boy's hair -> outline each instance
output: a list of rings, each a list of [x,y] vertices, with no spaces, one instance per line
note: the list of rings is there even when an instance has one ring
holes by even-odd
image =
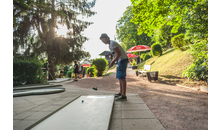
[[[110,39],[106,33],[102,33],[104,34],[101,34],[100,39],[102,38],[106,38]]]

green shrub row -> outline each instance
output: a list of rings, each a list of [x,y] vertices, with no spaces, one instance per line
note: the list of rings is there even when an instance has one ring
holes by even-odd
[[[191,44],[190,50],[189,50],[194,59],[193,65],[192,63],[183,73],[182,76],[191,79],[198,80],[202,80],[208,82],[208,41],[206,40],[202,41],[201,41],[192,45]]]
[[[46,82],[44,81],[46,77],[45,75],[44,77],[43,70],[40,68],[43,68],[43,62],[41,62],[38,60],[34,58],[22,58],[18,59],[14,58],[13,61],[13,81],[14,85],[22,85],[20,84],[26,82],[26,84],[30,84],[41,83]]]

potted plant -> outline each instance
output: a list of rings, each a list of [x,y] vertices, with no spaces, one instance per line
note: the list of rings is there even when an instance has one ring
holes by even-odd
[[[138,71],[140,70],[136,69],[135,72],[136,72],[136,76],[138,76],[139,72]]]
[[[132,67],[132,69],[137,69],[137,65],[135,60],[134,59],[131,63]]]

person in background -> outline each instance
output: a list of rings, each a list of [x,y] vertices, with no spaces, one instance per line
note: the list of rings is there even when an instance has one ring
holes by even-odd
[[[78,69],[79,71],[78,65],[76,60],[73,62],[75,63],[74,68],[75,77],[74,81],[79,81],[77,79]]]
[[[57,68],[55,64],[54,66],[53,70],[54,68],[55,79],[56,79],[58,75],[57,74]]]
[[[63,74],[64,70],[62,66],[62,64],[59,70],[60,70],[60,77],[63,78]]]
[[[83,67],[80,63],[79,61],[78,64],[79,72],[78,70],[79,75],[79,79],[83,78],[82,77],[83,71]]]

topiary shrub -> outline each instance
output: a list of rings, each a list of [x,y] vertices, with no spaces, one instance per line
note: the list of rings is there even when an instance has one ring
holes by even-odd
[[[131,63],[132,66],[136,66],[137,65],[135,60],[133,59]]]
[[[171,42],[173,46],[174,47],[181,50],[182,51],[186,49],[186,47],[184,47],[190,43],[188,41],[184,39],[184,34],[180,34],[175,36],[171,39]]]
[[[150,58],[152,57],[148,54],[144,53],[145,54],[141,54],[140,58],[141,56],[141,60],[142,59],[145,61]]]
[[[94,71],[94,67],[89,67],[88,69],[87,67],[86,74],[92,73],[91,74],[91,75],[89,76],[94,77],[94,73],[93,75]]]
[[[144,60],[144,59],[147,54],[143,53],[144,54],[141,54],[140,58]]]
[[[94,73],[93,71],[94,75],[95,76],[102,76],[102,75],[105,70],[107,65],[108,65],[108,61],[104,58],[96,58],[96,59],[92,61],[92,62],[94,69]]]
[[[151,51],[151,55],[156,56],[161,55],[163,51],[162,50],[161,44],[159,43],[155,43],[151,45],[151,49],[152,47]]]

